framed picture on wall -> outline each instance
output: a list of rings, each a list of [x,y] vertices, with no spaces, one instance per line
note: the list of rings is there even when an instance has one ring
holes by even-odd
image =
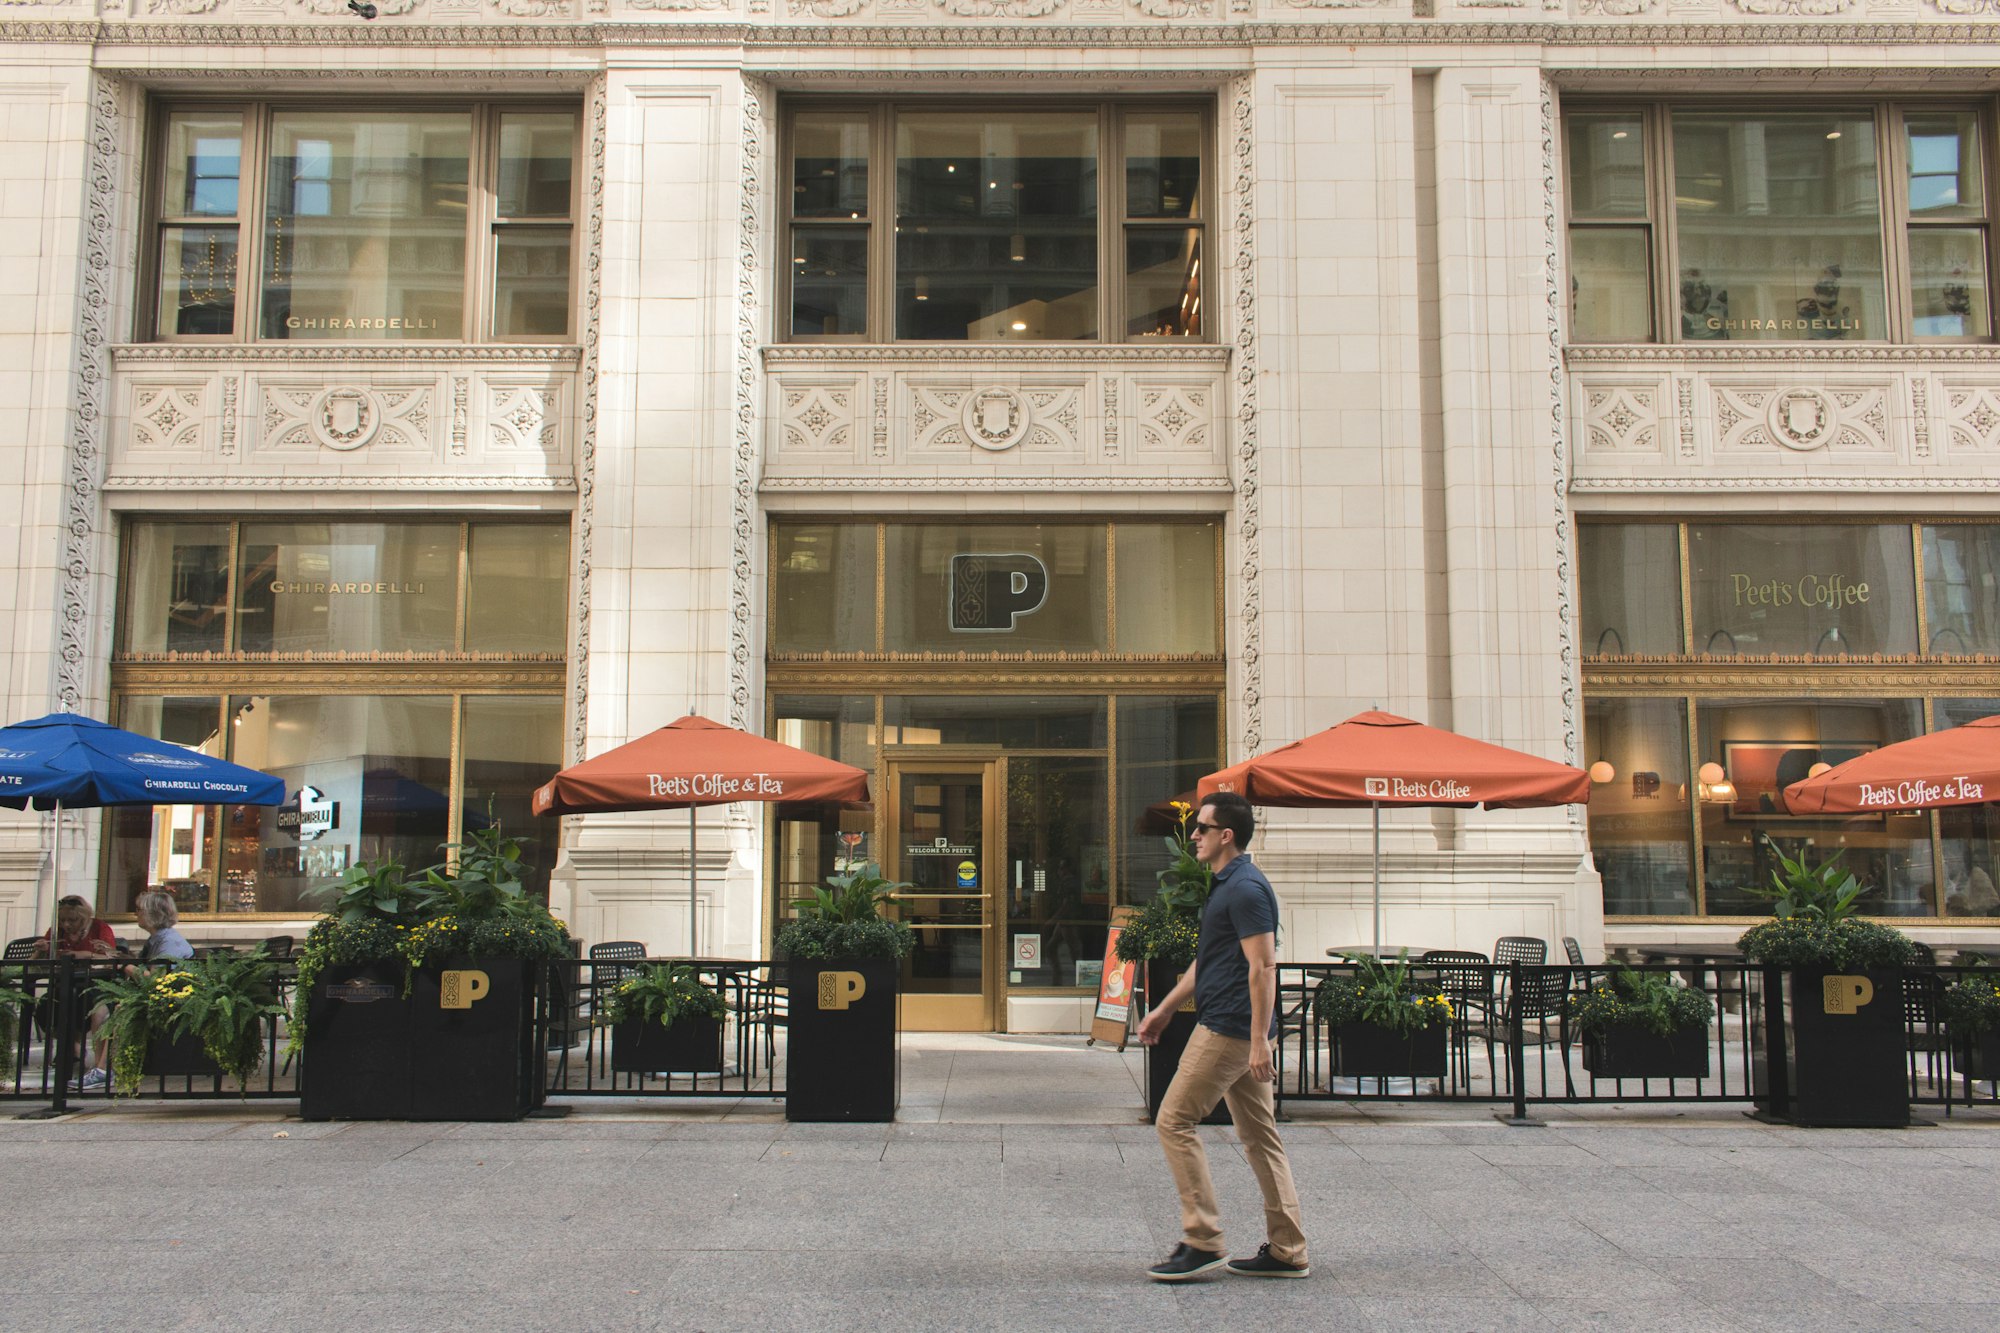
[[[1798,818],[1784,806],[1784,788],[1807,777],[1815,764],[1837,765],[1879,747],[1873,741],[1725,741],[1722,745],[1725,772],[1737,795],[1726,807],[1726,818],[1743,822],[1781,818]]]

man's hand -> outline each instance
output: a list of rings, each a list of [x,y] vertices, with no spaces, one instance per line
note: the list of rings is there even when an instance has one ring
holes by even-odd
[[[1163,1005],[1152,1010],[1141,1020],[1137,1028],[1136,1036],[1140,1044],[1150,1046],[1158,1043],[1172,1018],[1172,1011]]]
[[[1249,1072],[1257,1081],[1266,1083],[1273,1082],[1275,1076],[1273,1054],[1267,1035],[1253,1034],[1250,1045]]]

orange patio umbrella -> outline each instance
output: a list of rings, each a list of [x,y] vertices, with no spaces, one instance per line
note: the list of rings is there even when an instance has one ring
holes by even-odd
[[[562,771],[533,793],[533,810],[540,815],[688,808],[690,817],[690,958],[698,957],[695,845],[697,807],[748,801],[789,804],[851,805],[869,801],[866,771],[693,715]]]
[[[1382,807],[1456,807],[1519,808],[1588,803],[1590,779],[1584,770],[1464,736],[1382,711],[1367,711],[1322,732],[1203,777],[1197,788],[1202,799],[1223,791],[1239,792],[1255,804],[1293,807],[1372,808],[1374,826],[1374,943],[1381,946],[1380,814]]]
[[[2000,801],[2000,715],[1884,746],[1785,787],[1783,796],[1792,815],[1831,815],[1920,810]]]

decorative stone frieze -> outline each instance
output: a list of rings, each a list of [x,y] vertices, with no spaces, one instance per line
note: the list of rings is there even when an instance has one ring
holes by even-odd
[[[132,489],[142,484],[207,485],[230,489],[425,488],[465,489],[573,490],[579,350],[572,348],[471,348],[451,346],[287,347],[150,344],[113,348],[108,489]]]
[[[1771,345],[1697,349],[1674,347],[1568,349],[1575,490],[1632,492],[1743,488],[1960,490],[1987,477],[2000,450],[2000,348],[1966,346],[1913,348],[1878,345],[1829,348]]]
[[[1207,345],[1166,348],[959,348],[940,358],[932,347],[917,355],[886,347],[807,345],[764,348],[769,393],[763,477],[764,488],[810,489],[816,478],[880,473],[948,486],[955,478],[1036,476],[1060,491],[1065,479],[1185,474],[1227,487],[1228,348]]]

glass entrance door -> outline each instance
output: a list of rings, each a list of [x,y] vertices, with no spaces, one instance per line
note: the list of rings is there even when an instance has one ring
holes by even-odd
[[[912,886],[896,895],[898,914],[916,932],[916,947],[903,966],[900,1023],[910,1030],[994,1031],[999,998],[993,878],[1005,848],[1000,796],[1004,786],[1004,761],[889,760],[887,765],[891,797],[888,875]]]

